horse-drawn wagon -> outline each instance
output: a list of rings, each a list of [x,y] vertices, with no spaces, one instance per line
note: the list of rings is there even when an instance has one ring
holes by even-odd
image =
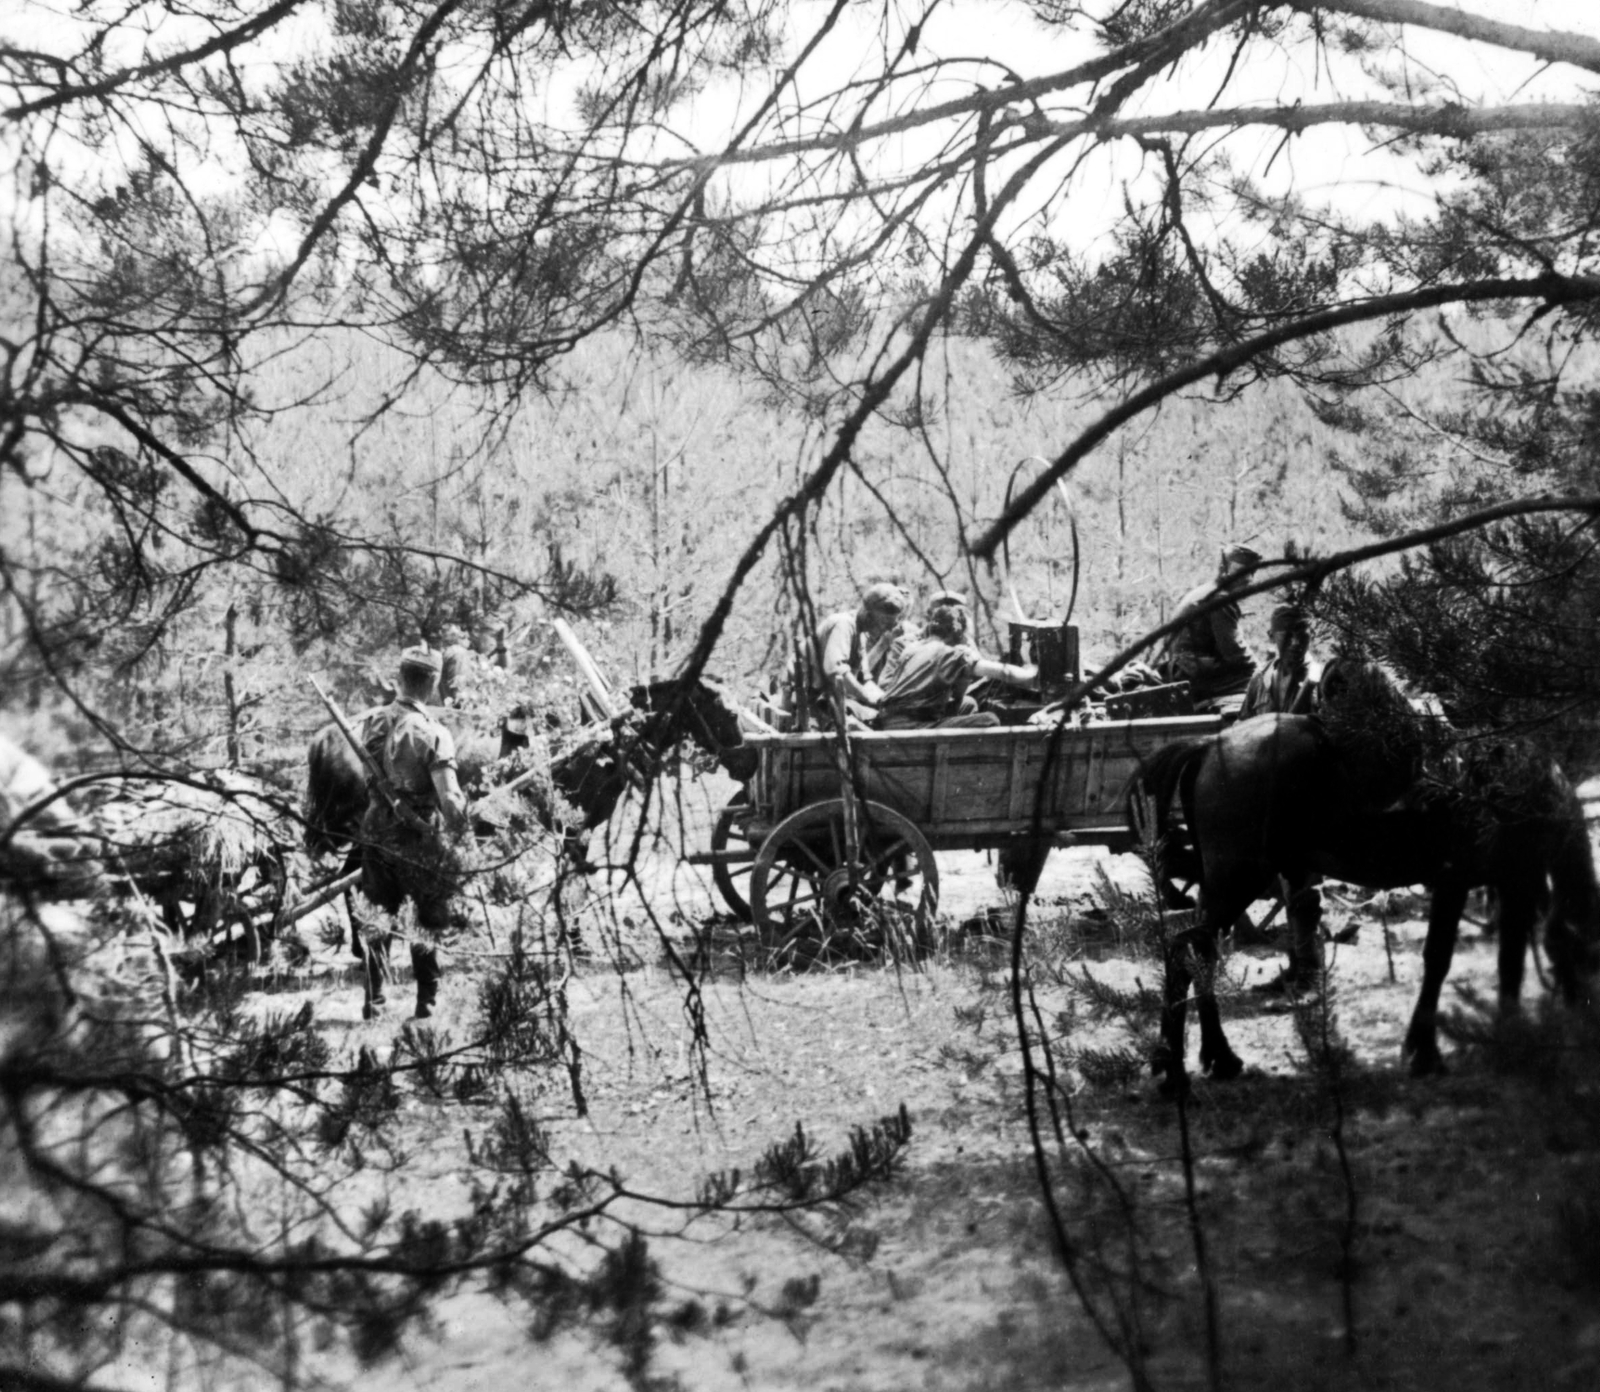
[[[693,858],[710,864],[719,892],[733,913],[752,922],[765,939],[782,944],[803,936],[852,936],[889,943],[926,941],[938,904],[937,851],[963,849],[1020,850],[1045,845],[1099,844],[1128,849],[1132,841],[1124,810],[1127,790],[1141,763],[1167,743],[1219,730],[1215,715],[1100,722],[1062,729],[1034,725],[885,732],[758,734],[746,737],[759,759],[755,776],[717,819],[710,853]]]

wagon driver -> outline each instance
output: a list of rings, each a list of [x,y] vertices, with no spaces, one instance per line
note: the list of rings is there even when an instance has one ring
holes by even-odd
[[[459,834],[467,825],[466,801],[457,783],[454,737],[426,708],[437,699],[441,655],[423,646],[404,651],[398,669],[398,699],[369,716],[362,737],[386,778],[400,808],[396,812],[381,793],[370,795],[361,830],[362,890],[373,904],[393,915],[408,897],[414,903],[419,934],[433,935],[448,927],[458,871],[447,834]],[[409,944],[416,985],[415,1019],[429,1019],[436,1003],[441,972],[436,945],[420,937]],[[390,971],[387,939],[366,947],[366,999],[362,1015],[369,1020],[382,1013]]]
[[[1165,661],[1167,680],[1187,680],[1196,705],[1245,691],[1254,671],[1254,663],[1239,641],[1240,607],[1232,598],[1203,614],[1195,611],[1247,584],[1251,574],[1263,561],[1261,554],[1246,544],[1225,545],[1215,581],[1192,589],[1180,599],[1174,619],[1183,623],[1169,638]]]

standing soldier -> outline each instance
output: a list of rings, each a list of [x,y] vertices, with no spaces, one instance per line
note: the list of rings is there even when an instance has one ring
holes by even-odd
[[[477,656],[467,643],[467,633],[459,623],[451,622],[443,625],[440,636],[441,652],[437,700],[441,704],[459,704],[470,682]]]
[[[453,735],[425,708],[436,699],[441,656],[423,646],[403,652],[399,668],[397,700],[370,716],[362,737],[389,785],[394,802],[374,789],[362,822],[362,889],[369,901],[392,915],[408,897],[415,903],[418,933],[434,934],[447,928],[457,869],[445,832],[457,833],[466,827],[466,802],[457,782]],[[431,942],[413,938],[410,947],[416,986],[415,1019],[431,1017],[441,975],[436,946]],[[383,1011],[389,971],[389,945],[385,939],[366,948],[366,996],[363,1017],[371,1020]]]
[[[1295,603],[1283,603],[1273,610],[1268,632],[1275,648],[1274,656],[1251,678],[1240,713],[1240,719],[1264,713],[1313,714],[1316,708],[1317,686],[1308,662],[1310,635],[1309,622],[1303,609]]]

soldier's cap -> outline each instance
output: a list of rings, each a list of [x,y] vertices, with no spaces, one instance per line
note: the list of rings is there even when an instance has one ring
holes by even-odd
[[[442,671],[441,655],[426,646],[415,646],[402,651],[399,665],[402,672],[425,672],[437,675]]]
[[[1291,602],[1278,604],[1272,611],[1269,626],[1269,633],[1276,634],[1277,632],[1309,627],[1309,618],[1304,608],[1299,604]]]
[[[942,606],[952,606],[966,608],[968,603],[967,596],[961,592],[947,589],[935,592],[930,598],[927,606],[929,611]]]
[[[909,601],[904,591],[892,583],[878,582],[868,587],[861,596],[861,606],[870,612],[897,618],[903,615],[909,607]]]
[[[1223,563],[1231,568],[1252,569],[1262,564],[1264,558],[1257,550],[1246,544],[1235,543],[1227,545],[1223,548]]]

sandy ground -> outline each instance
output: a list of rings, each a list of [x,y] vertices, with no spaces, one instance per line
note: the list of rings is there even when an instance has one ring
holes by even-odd
[[[649,1234],[678,1318],[659,1325],[649,1376],[688,1389],[1123,1388],[1131,1376],[1092,1328],[1064,1273],[1046,1218],[1029,1138],[1001,948],[969,944],[916,972],[857,966],[797,974],[718,973],[701,982],[710,1050],[695,1051],[680,982],[652,946],[646,902],[681,942],[712,908],[704,871],[652,856],[638,885],[622,890],[617,911],[637,947],[620,969],[593,961],[569,983],[570,1014],[583,1045],[587,1116],[577,1115],[562,1077],[527,1080],[559,1158],[617,1170],[638,1190],[683,1201],[706,1172],[749,1164],[801,1124],[824,1153],[903,1103],[914,1129],[903,1174],[838,1215],[696,1222],[642,1204],[628,1212]],[[1560,1244],[1536,1195],[1565,1166],[1599,1166],[1587,1150],[1514,1152],[1493,1124],[1498,1084],[1473,1065],[1445,1082],[1412,1081],[1399,1072],[1399,1046],[1419,978],[1422,928],[1414,901],[1400,899],[1387,922],[1353,895],[1330,904],[1328,927],[1359,930],[1334,956],[1338,1021],[1358,1066],[1374,1080],[1352,1091],[1346,1148],[1360,1197],[1357,1339],[1349,1336],[1336,1233],[1347,1193],[1291,1016],[1244,994],[1228,1004],[1230,1037],[1251,1071],[1231,1087],[1199,1082],[1193,1111],[1200,1194],[1220,1298],[1227,1383],[1236,1386],[1600,1386],[1600,1299],[1551,1255]],[[1138,1199],[1156,1294],[1141,1298],[1143,1340],[1158,1387],[1205,1385],[1199,1274],[1176,1159],[1174,1111],[1142,1077],[1080,1097],[1086,1135]],[[356,1373],[331,1360],[324,1372],[377,1389],[618,1388],[629,1386],[619,1355],[598,1336],[531,1343],[517,1313],[483,1296],[450,1299],[431,1337],[412,1341],[402,1359]],[[459,1113],[408,1100],[402,1202],[441,1212],[462,1201],[468,1176]],[[1145,882],[1137,861],[1081,850],[1055,854],[1041,884],[1033,934],[1042,949],[1101,894],[1102,877],[1133,891]],[[984,855],[941,854],[942,911],[950,924],[1008,906]],[[396,1024],[361,1024],[356,987],[321,985],[305,991],[341,1049],[386,1042]],[[1124,989],[1157,984],[1159,968],[1107,946],[1065,962]],[[1042,974],[1040,1010],[1077,1043],[1108,1026],[1072,1016],[1074,992]],[[1494,947],[1469,929],[1451,979],[1455,988],[1490,988]],[[464,1021],[475,972],[463,959],[446,980],[440,1028]],[[1276,971],[1278,954],[1261,947],[1229,959],[1235,984]],[[1068,1206],[1069,1231],[1104,1216]],[[299,1004],[293,992],[273,997],[273,1009]],[[1062,1161],[1057,1192],[1075,1193]]]

